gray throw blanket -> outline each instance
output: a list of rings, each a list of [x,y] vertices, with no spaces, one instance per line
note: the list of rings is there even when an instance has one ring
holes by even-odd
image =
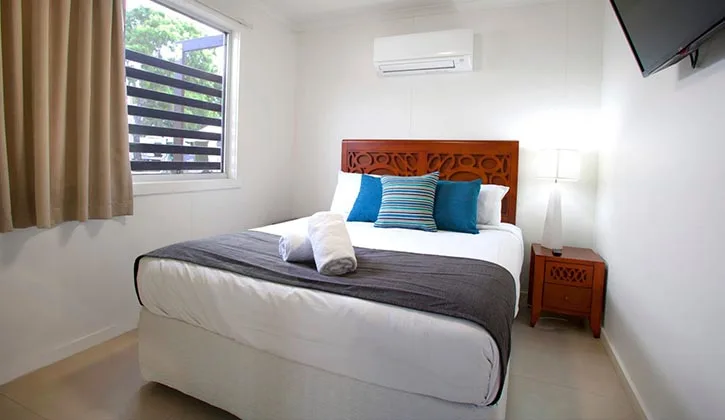
[[[137,295],[141,304],[137,274],[140,260],[144,257],[178,260],[272,282],[323,291],[467,320],[482,326],[496,342],[500,356],[500,384],[504,382],[510,354],[511,331],[515,305],[515,284],[511,274],[505,268],[490,262],[461,258],[359,248],[355,248],[358,264],[357,271],[340,277],[331,277],[318,274],[314,264],[295,264],[282,261],[278,253],[278,236],[260,232],[250,231],[175,244],[138,257],[135,262],[134,271]],[[502,390],[501,385],[492,406],[499,400]]]

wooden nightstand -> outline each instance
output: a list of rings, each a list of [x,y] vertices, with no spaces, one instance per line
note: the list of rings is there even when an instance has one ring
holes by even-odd
[[[558,257],[553,255],[550,249],[545,248],[538,244],[533,244],[531,252],[530,275],[530,291],[531,315],[530,324],[533,328],[538,321],[542,310],[576,316],[588,317],[591,329],[595,338],[600,337],[605,279],[605,261],[591,249],[565,247],[562,256]]]

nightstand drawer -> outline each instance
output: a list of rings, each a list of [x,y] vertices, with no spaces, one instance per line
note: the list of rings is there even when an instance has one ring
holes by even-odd
[[[587,288],[579,287],[563,286],[555,284],[545,284],[543,294],[543,307],[546,309],[553,309],[579,313],[585,313],[589,312],[591,308],[592,290]]]
[[[545,282],[548,283],[566,286],[582,287],[591,288],[593,283],[593,267],[589,265],[576,264],[559,262],[553,262],[547,261],[545,267]]]

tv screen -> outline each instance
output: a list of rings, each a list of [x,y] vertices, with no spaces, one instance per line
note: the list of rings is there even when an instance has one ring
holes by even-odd
[[[693,51],[713,33],[725,24],[725,0],[610,0],[639,65],[640,69],[645,77],[679,61]]]

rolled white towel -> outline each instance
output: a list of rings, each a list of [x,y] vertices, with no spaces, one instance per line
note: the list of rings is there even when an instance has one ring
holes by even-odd
[[[282,259],[287,262],[308,262],[314,260],[314,256],[312,246],[308,236],[303,234],[290,233],[281,236],[279,242],[279,253]]]
[[[319,212],[310,217],[308,224],[308,236],[312,246],[316,267],[321,274],[331,276],[339,276],[356,270],[357,262],[351,240],[345,224],[345,219],[341,214],[329,212]]]

